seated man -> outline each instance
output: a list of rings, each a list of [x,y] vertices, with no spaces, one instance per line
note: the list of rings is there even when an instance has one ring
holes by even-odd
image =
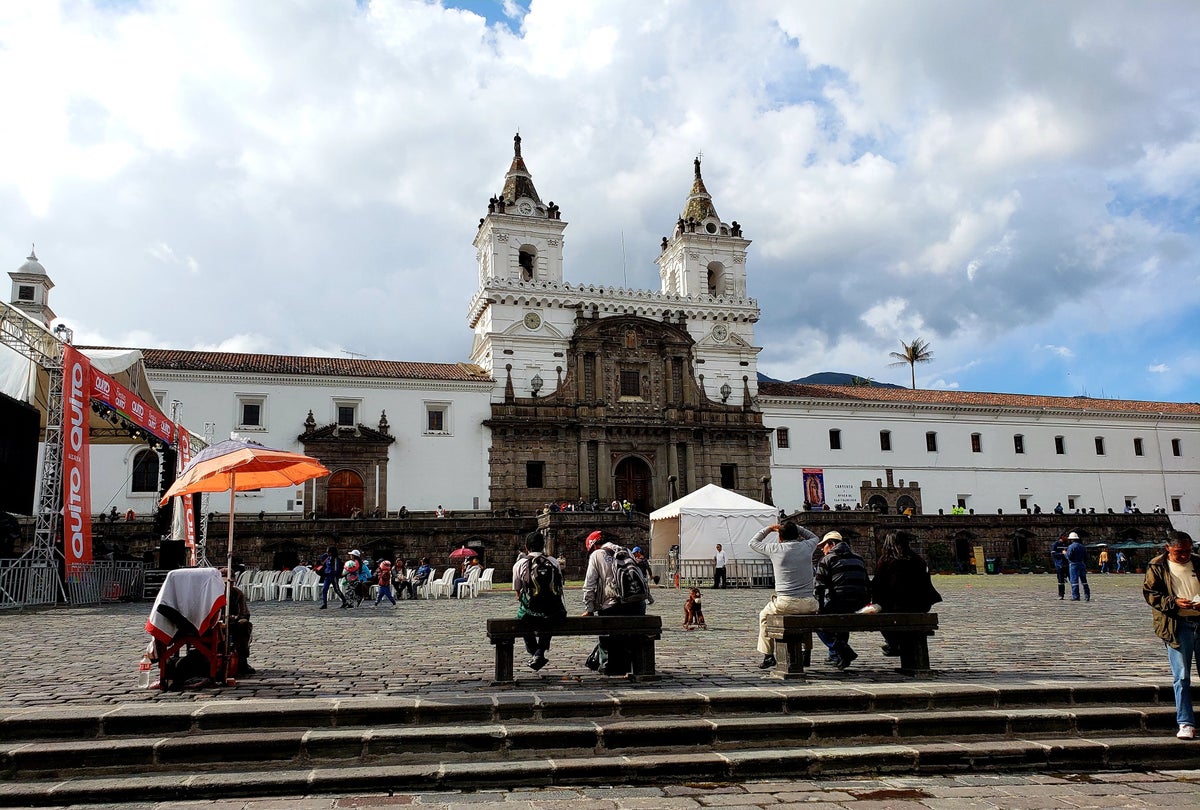
[[[249,664],[250,648],[253,626],[250,620],[250,611],[248,602],[242,591],[236,585],[231,582],[228,604],[228,625],[231,646],[238,654],[238,665],[237,676],[253,675],[257,671]],[[226,573],[224,568],[221,573]]]
[[[552,635],[547,625],[566,616],[566,609],[563,600],[563,579],[557,560],[545,553],[545,538],[539,530],[526,535],[523,554],[518,557],[512,572],[513,589],[519,601],[517,618],[530,624],[532,629],[522,637],[530,657],[527,665],[536,672],[545,666]]]
[[[855,613],[870,602],[870,583],[865,564],[862,558],[855,554],[837,531],[829,531],[822,539],[820,548],[824,555],[818,563],[815,572],[815,594],[820,605],[819,614]],[[846,669],[859,655],[849,647],[849,633],[817,632],[829,651],[829,663],[842,670]]]

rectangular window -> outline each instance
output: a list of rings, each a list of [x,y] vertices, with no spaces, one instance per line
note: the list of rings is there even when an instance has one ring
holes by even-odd
[[[790,439],[789,434],[789,430],[786,428],[777,428],[776,430],[777,448],[788,448]]]
[[[1054,440],[1055,446],[1055,451],[1057,455],[1065,455],[1065,438],[1062,436],[1056,436]]]
[[[1099,436],[1095,437],[1095,443],[1096,453],[1099,457],[1105,455],[1104,438]]]
[[[266,428],[265,397],[256,395],[237,396],[237,428],[241,430],[262,430]]]
[[[1182,511],[1181,506],[1181,498],[1177,497],[1171,497],[1170,502],[1172,511],[1177,512]]]
[[[1178,457],[1182,456],[1181,440],[1177,438],[1171,440],[1172,451],[1172,455]]]
[[[526,463],[526,487],[532,489],[540,489],[544,487],[544,482],[545,462],[541,461],[530,461]]]
[[[829,445],[831,450],[840,450],[841,446],[840,429],[831,429],[829,432]]]
[[[638,370],[621,369],[620,374],[620,383],[621,397],[641,397],[640,374]]]
[[[18,301],[27,301],[31,302],[35,300],[34,291],[34,286],[18,285]]]
[[[1013,436],[1014,446],[1014,452],[1017,454],[1024,454],[1024,437],[1020,433]]]
[[[337,424],[340,426],[348,426],[353,427],[356,423],[356,408],[352,405],[337,405]]]
[[[885,431],[880,431],[880,445],[881,451],[887,452],[891,451],[891,446],[890,431],[883,430]]]
[[[425,406],[426,417],[425,426],[425,434],[432,434],[449,435],[452,433],[450,415],[450,402],[434,402],[426,401]]]
[[[978,453],[982,452],[982,438],[980,433],[973,433],[971,436],[971,451],[974,453]]]
[[[737,487],[737,464],[720,464],[721,486],[726,489],[735,490]]]
[[[1133,441],[1134,450],[1135,456],[1143,456],[1144,452],[1143,439],[1139,437],[1135,437]]]
[[[1068,496],[1068,508],[1072,510],[1076,509],[1077,500],[1077,496]]]
[[[1027,510],[1029,507],[1028,496],[1020,496],[1019,501],[1019,506],[1021,510]]]
[[[937,452],[937,432],[926,432],[926,444],[928,452]]]

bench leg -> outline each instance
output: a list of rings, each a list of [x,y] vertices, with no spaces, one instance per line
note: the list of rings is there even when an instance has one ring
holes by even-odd
[[[775,667],[772,671],[772,676],[784,679],[792,679],[803,678],[805,674],[805,666],[811,666],[812,632],[806,632],[793,639],[776,641],[776,649],[781,655],[777,656],[777,662]]]
[[[909,675],[927,675],[931,673],[928,649],[928,636],[924,630],[919,632],[906,633],[901,644],[900,667],[902,673]]]
[[[514,657],[514,639],[498,639],[493,642],[495,648],[494,657],[494,679],[496,683],[511,683],[514,679],[513,667]]]
[[[632,670],[631,680],[638,681],[659,680],[656,670],[654,639],[646,638],[629,638],[628,642],[630,646]]]

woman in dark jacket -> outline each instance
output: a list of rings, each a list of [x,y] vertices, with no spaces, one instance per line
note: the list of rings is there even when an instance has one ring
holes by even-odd
[[[873,598],[885,613],[925,613],[943,599],[933,586],[928,568],[923,559],[909,547],[909,535],[902,533],[890,533],[885,536],[872,585]],[[897,657],[900,653],[899,644],[903,634],[883,632],[885,643],[882,648],[885,655]]]

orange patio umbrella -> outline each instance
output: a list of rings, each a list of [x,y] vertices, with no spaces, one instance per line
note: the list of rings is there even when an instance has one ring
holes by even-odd
[[[206,448],[192,459],[160,501],[163,506],[173,497],[205,492],[220,492],[228,490],[230,494],[227,571],[232,575],[235,492],[241,491],[292,486],[311,479],[329,475],[330,471],[316,459],[302,454],[269,448],[256,443],[238,439],[229,439]]]

